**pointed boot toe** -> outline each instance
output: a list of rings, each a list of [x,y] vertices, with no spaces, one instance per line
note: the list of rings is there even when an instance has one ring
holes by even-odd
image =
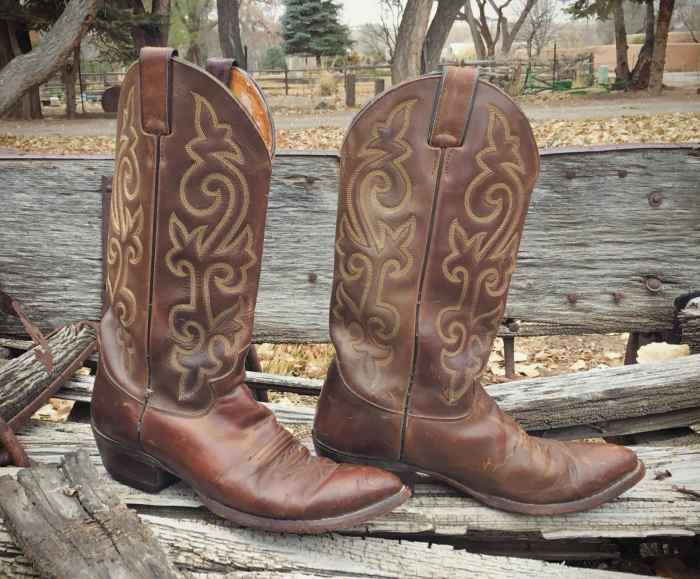
[[[576,442],[566,444],[573,458],[572,463],[575,469],[581,496],[586,497],[590,505],[586,508],[592,508],[616,497],[632,487],[645,476],[645,467],[634,452],[627,448],[617,445]]]
[[[318,491],[312,506],[319,516],[328,516],[339,512],[346,514],[369,512],[388,512],[406,501],[411,495],[410,491],[397,476],[391,473],[374,467],[360,465],[340,464],[337,468]]]

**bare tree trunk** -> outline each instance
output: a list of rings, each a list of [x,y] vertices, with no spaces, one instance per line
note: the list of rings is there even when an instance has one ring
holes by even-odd
[[[0,21],[0,69],[7,65],[13,58],[31,50],[31,42],[28,31],[18,27],[16,22]],[[3,116],[7,118],[27,120],[41,118],[42,114],[39,92],[39,87],[34,87],[22,95],[13,106],[9,108]]]
[[[164,46],[169,46],[170,15],[171,9],[171,0],[153,0],[152,5],[151,13],[160,17],[160,22],[157,30],[153,32],[153,45]]]
[[[74,118],[77,112],[76,99],[76,87],[77,75],[79,67],[80,47],[78,44],[73,51],[73,58],[65,63],[62,68],[61,74],[62,82],[64,86],[66,116],[69,118]]]
[[[171,0],[153,0],[150,14],[158,17],[158,22],[143,24],[136,26],[132,29],[131,33],[137,53],[142,48],[146,46],[167,46],[169,38],[171,4]],[[135,14],[146,15],[147,13],[142,0],[133,0],[127,1],[123,0],[119,3],[123,6],[121,7],[133,10]]]
[[[35,86],[28,90],[22,97],[19,102],[23,110],[23,114],[22,118],[27,119],[39,119],[43,117],[42,113],[40,91],[40,86]],[[32,48],[32,44],[29,30],[25,26],[16,28],[15,34],[20,51],[17,55],[31,52]]]
[[[437,10],[429,26],[424,45],[424,50],[426,65],[426,71],[432,71],[437,69],[444,46],[456,18],[464,4],[464,0],[439,0]]]
[[[537,0],[527,0],[518,18],[512,28],[510,30],[507,18],[501,14],[502,41],[501,50],[502,54],[508,55],[516,38],[517,38],[524,23],[537,2]]]
[[[232,58],[238,61],[241,66],[247,66],[240,30],[240,20],[239,16],[240,6],[239,0],[217,0],[218,26],[219,41],[223,56],[227,58]]]
[[[486,13],[486,0],[477,0],[477,4],[479,11],[479,16],[477,21],[479,33],[486,51],[486,58],[491,59],[495,58],[496,46],[500,32],[500,22],[497,28],[496,37],[493,36],[489,27],[489,22]]]
[[[395,53],[392,63],[392,80],[394,84],[420,75],[422,70],[422,50],[432,5],[432,0],[408,0],[405,7],[398,33]]]
[[[475,17],[471,8],[471,0],[466,0],[465,5],[465,12],[466,18],[474,45],[477,59],[483,61],[486,57],[486,49],[482,39],[479,24]]]
[[[655,41],[655,23],[654,0],[646,0],[645,33],[645,41],[639,53],[637,61],[631,74],[630,84],[633,89],[638,90],[648,89],[649,83],[649,79],[651,66],[651,62]]]
[[[44,37],[41,44],[30,52],[13,58],[0,72],[0,114],[6,113],[21,97],[24,93],[46,81],[51,75],[59,69],[71,54],[74,47],[88,30],[96,13],[98,0],[70,0],[60,17]]]
[[[616,82],[621,84],[626,88],[630,81],[630,72],[628,60],[628,48],[626,27],[624,17],[623,0],[612,0],[612,9],[614,17],[615,42],[616,46],[616,66],[615,70],[616,76]]]
[[[649,85],[649,93],[656,95],[662,93],[663,83],[663,75],[665,66],[666,50],[669,30],[675,2],[675,0],[660,0],[659,8],[653,53],[650,70]]]

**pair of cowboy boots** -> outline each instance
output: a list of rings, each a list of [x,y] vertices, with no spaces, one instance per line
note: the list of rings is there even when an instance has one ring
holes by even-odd
[[[191,486],[210,510],[241,525],[276,531],[314,533],[354,526],[390,511],[410,498],[410,490],[390,471],[427,473],[497,508],[534,514],[561,513],[593,507],[622,493],[642,477],[644,468],[631,451],[610,445],[553,442],[530,438],[494,405],[478,383],[500,321],[530,196],[538,170],[537,150],[526,118],[506,96],[467,70],[447,69],[446,75],[430,75],[394,87],[369,104],[356,118],[343,145],[334,284],[331,306],[331,335],[337,351],[320,400],[314,431],[316,449],[342,463],[314,456],[279,424],[268,409],[254,400],[244,381],[259,277],[274,136],[270,113],[260,91],[245,73],[227,61],[211,62],[210,75],[177,58],[171,49],[144,49],[125,77],[120,98],[116,165],[107,239],[106,309],[100,328],[100,363],[93,396],[93,428],[105,468],[116,480],[154,493],[181,479]]]

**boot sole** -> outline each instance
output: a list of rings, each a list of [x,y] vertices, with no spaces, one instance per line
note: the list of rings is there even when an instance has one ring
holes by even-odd
[[[644,464],[638,460],[636,468],[628,474],[618,479],[605,489],[593,495],[570,502],[542,504],[521,502],[476,491],[466,486],[462,483],[440,473],[399,461],[388,461],[346,453],[333,448],[321,442],[314,435],[313,439],[317,454],[324,456],[338,462],[357,464],[365,464],[394,472],[405,482],[409,481],[414,482],[427,476],[445,483],[454,488],[491,507],[508,512],[538,516],[556,515],[590,510],[603,504],[617,497],[634,486],[644,477],[646,470]]]
[[[235,509],[208,497],[197,490],[193,484],[178,475],[155,458],[139,450],[126,447],[98,431],[93,423],[92,428],[105,469],[116,481],[149,493],[157,493],[182,480],[190,486],[204,505],[215,514],[242,526],[267,531],[283,533],[318,534],[354,527],[390,512],[411,498],[411,490],[405,485],[399,492],[379,502],[349,513],[337,516],[318,519],[280,519],[256,515]]]

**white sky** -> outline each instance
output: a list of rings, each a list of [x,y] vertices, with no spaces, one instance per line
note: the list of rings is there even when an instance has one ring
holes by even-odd
[[[368,22],[375,22],[379,21],[380,7],[380,2],[376,0],[340,0],[340,3],[343,7],[342,13],[344,22],[352,27],[359,26]]]

